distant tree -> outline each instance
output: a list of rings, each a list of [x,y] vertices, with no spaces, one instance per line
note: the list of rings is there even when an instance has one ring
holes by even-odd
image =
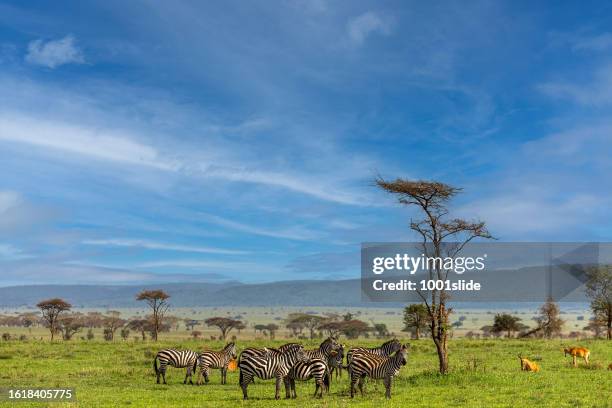
[[[57,322],[60,315],[62,313],[70,310],[72,306],[71,304],[60,298],[54,298],[52,299],[44,300],[38,303],[37,306],[41,311],[42,317],[50,331],[51,335],[51,340],[55,339],[54,338],[54,334],[58,331]]]
[[[221,337],[220,335],[221,340],[225,340],[230,331],[243,323],[241,321],[223,317],[213,317],[205,320],[205,324],[210,327],[214,326],[218,328],[221,332]]]
[[[597,316],[593,316],[589,321],[588,325],[583,328],[583,330],[587,330],[592,332],[595,338],[599,338],[603,336],[602,335],[606,330],[606,322],[602,319]]]
[[[201,337],[202,333],[203,332],[195,330],[191,332],[191,336],[192,336],[194,340],[199,339]]]
[[[422,329],[426,328],[428,320],[428,314],[427,309],[424,304],[412,304],[406,307],[405,308],[403,314],[404,327],[402,331],[414,333],[417,340],[420,338],[420,333]]]
[[[151,333],[154,341],[157,341],[160,330],[163,323],[163,318],[169,307],[168,299],[171,297],[167,293],[162,290],[145,290],[136,295],[136,300],[141,301],[145,301],[152,310],[152,317],[151,321],[152,327]]]
[[[130,330],[126,327],[122,327],[120,333],[121,337],[124,341],[128,339],[130,334]]]
[[[489,239],[493,238],[488,231],[484,222],[472,222],[462,219],[449,217],[449,201],[462,189],[438,182],[408,180],[399,178],[394,181],[388,181],[379,177],[376,181],[377,186],[383,190],[396,196],[400,204],[418,208],[423,216],[421,220],[412,220],[410,224],[411,230],[417,233],[422,243],[423,254],[428,257],[439,258],[455,258],[468,243],[476,238]],[[448,373],[448,351],[449,317],[453,309],[447,306],[450,296],[445,289],[431,291],[426,294],[418,293],[426,307],[431,337],[436,347],[438,358],[440,375]],[[436,263],[427,270],[429,280],[447,281],[448,272],[440,263]]]
[[[108,311],[102,322],[105,331],[108,331],[111,342],[114,338],[115,332],[126,324],[126,320],[125,320],[120,317],[121,313],[118,311]]]
[[[23,313],[19,315],[19,319],[21,323],[22,326],[29,329],[33,326],[37,324],[39,321],[39,319],[37,315],[33,313],[29,312],[25,313]]]
[[[595,321],[604,323],[606,330],[606,336],[608,340],[612,340],[612,265],[592,267],[587,273],[586,294],[591,300],[591,308],[593,312]]]
[[[58,331],[62,333],[63,340],[71,340],[74,335],[78,332],[85,326],[83,318],[80,314],[73,313],[69,314],[60,316],[57,320],[57,327]]]
[[[327,336],[332,337],[338,337],[343,331],[344,325],[345,327],[345,322],[343,321],[326,320],[325,322],[321,323],[318,327],[319,330],[325,332]]]
[[[236,324],[234,328],[234,329],[238,330],[237,331],[239,335],[243,329],[244,330],[247,327],[245,323],[241,321],[239,322],[241,323]]]
[[[146,340],[146,333],[151,330],[152,326],[153,326],[150,320],[146,319],[133,319],[128,322],[128,327],[131,329],[140,333],[143,341]]]
[[[375,332],[377,337],[379,338],[383,338],[389,336],[389,332],[386,324],[382,323],[374,323],[373,325],[373,329]]]
[[[94,333],[92,329],[90,327],[87,332],[86,338],[88,339],[86,340],[93,340],[95,336],[94,337]]]
[[[164,317],[164,321],[168,326],[168,331],[169,331],[173,328],[176,330],[180,329],[179,328],[179,324],[181,320],[178,316],[168,315]]]
[[[286,323],[285,327],[290,330],[293,335],[293,336],[297,337],[302,334],[303,331],[305,327],[303,323],[299,322],[291,321],[287,323]]]
[[[188,331],[193,331],[195,326],[199,325],[201,323],[197,320],[191,319],[185,319],[185,325]]]
[[[362,335],[367,334],[371,329],[367,323],[360,320],[353,319],[349,321],[342,321],[342,332],[347,338],[351,339],[355,339]]]
[[[504,313],[502,314],[496,314],[494,319],[494,323],[492,327],[492,332],[498,333],[505,332],[508,338],[511,338],[513,332],[517,332],[521,330],[520,319],[521,318]]]
[[[267,325],[261,324],[255,324],[253,327],[255,331],[256,335],[258,331],[262,333],[267,329]]]
[[[279,328],[279,326],[273,323],[266,325],[266,330],[267,330],[269,334],[269,337],[272,341],[275,337],[276,333]]]
[[[342,316],[344,322],[345,321],[350,321],[354,319],[354,315],[352,313],[348,312]]]
[[[320,316],[303,313],[294,313],[289,315],[287,319],[287,323],[292,323],[302,324],[305,328],[309,330],[311,340],[315,338],[315,332],[321,323],[325,322],[325,318]]]
[[[539,311],[539,315],[534,318],[538,325],[536,331],[540,332],[544,337],[549,338],[560,335],[565,321],[560,318],[560,310],[558,305],[550,298],[541,307]]]

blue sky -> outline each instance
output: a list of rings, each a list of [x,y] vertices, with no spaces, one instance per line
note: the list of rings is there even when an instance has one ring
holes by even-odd
[[[503,241],[611,241],[612,167],[612,12],[610,3],[480,2],[342,2],[297,0],[273,2],[52,2],[0,2],[0,285],[47,283],[154,283],[170,281],[237,280],[248,282],[358,277],[359,244],[364,241],[402,241],[414,239],[407,226],[411,213],[372,186],[374,176],[435,179],[465,188],[452,207],[455,214],[487,221],[493,234]]]

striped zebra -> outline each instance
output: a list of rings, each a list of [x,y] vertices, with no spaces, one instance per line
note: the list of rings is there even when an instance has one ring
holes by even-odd
[[[261,357],[265,357],[268,353],[268,349],[262,348],[248,347],[243,350],[240,355],[238,361],[238,366],[241,360],[247,359],[254,356]],[[286,350],[293,346],[300,345],[297,343],[286,343],[286,344],[279,346],[278,349],[281,352]],[[250,382],[255,383],[254,376]]]
[[[323,398],[323,391],[328,391],[330,383],[330,376],[328,367],[325,361],[321,359],[310,359],[309,361],[296,363],[290,370],[284,381],[285,382],[286,398],[297,398],[295,387],[295,380],[306,381],[314,377],[316,386],[314,394],[315,398],[320,389],[320,393],[319,397]]]
[[[398,339],[393,339],[383,343],[380,347],[368,348],[358,347],[349,349],[347,356],[347,363],[350,372],[350,364],[352,360],[353,354],[357,353],[361,353],[365,352],[384,357],[389,357],[400,349],[402,345]]]
[[[160,373],[163,378],[163,383],[167,385],[165,374],[168,365],[178,368],[187,368],[185,378],[183,383],[186,384],[188,377],[190,384],[193,384],[192,379],[192,375],[196,369],[198,354],[191,350],[163,349],[157,353],[156,357],[154,358],[153,365],[157,379],[157,384],[160,384]],[[157,362],[159,359],[159,369]]]
[[[227,374],[228,366],[231,360],[237,358],[237,353],[235,343],[231,342],[225,346],[220,352],[212,351],[205,351],[200,354],[198,358],[198,364],[200,369],[197,382],[198,385],[202,384],[202,376],[207,384],[209,381],[210,368],[221,369],[221,384],[226,384],[227,380]]]
[[[386,390],[386,399],[391,399],[391,389],[393,377],[399,373],[401,367],[407,364],[407,355],[408,345],[401,345],[399,350],[393,356],[389,357],[380,356],[366,352],[358,352],[354,354],[350,366],[351,380],[350,388],[351,399],[354,397],[355,387],[357,384],[363,397],[363,379],[367,376],[373,379],[383,379]]]
[[[311,359],[320,359],[324,361],[328,361],[332,352],[338,349],[339,345],[333,337],[329,337],[320,344],[319,348],[311,350],[305,350],[306,355]]]
[[[328,366],[330,370],[330,382],[333,375],[335,371],[336,379],[338,379],[338,376],[342,377],[342,369],[346,367],[343,366],[344,352],[345,345],[339,344],[335,351],[331,353],[328,359]]]
[[[255,376],[264,379],[276,378],[276,384],[275,399],[279,399],[281,383],[293,366],[300,361],[307,361],[308,359],[305,353],[302,345],[296,344],[288,347],[283,351],[271,348],[263,349],[267,352],[262,356],[253,355],[245,359],[241,354],[238,365],[240,369],[240,376],[239,383],[242,389],[244,400],[248,399],[247,389],[249,384]]]

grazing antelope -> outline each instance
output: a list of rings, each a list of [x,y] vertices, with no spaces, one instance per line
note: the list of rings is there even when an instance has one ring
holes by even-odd
[[[573,366],[576,367],[577,365],[577,357],[582,357],[587,365],[589,364],[589,360],[590,352],[588,349],[579,347],[573,347],[569,348],[564,348],[564,356],[571,355],[573,360]]]
[[[539,372],[540,368],[536,363],[524,358],[519,355],[518,358],[520,359],[521,365],[521,369],[522,371],[526,371]]]
[[[192,379],[192,374],[196,369],[198,354],[191,350],[183,350],[165,349],[158,352],[153,362],[153,365],[157,379],[157,384],[160,384],[160,373],[163,379],[163,383],[167,384],[165,375],[168,364],[169,365],[179,368],[187,368],[186,375],[183,383],[186,384],[188,377],[190,384],[193,384]],[[157,363],[158,359],[160,364],[159,369]]]

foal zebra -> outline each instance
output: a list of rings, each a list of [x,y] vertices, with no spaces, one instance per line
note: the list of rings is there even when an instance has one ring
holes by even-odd
[[[164,350],[159,351],[153,361],[153,365],[157,379],[157,384],[160,384],[160,373],[163,378],[163,383],[167,385],[165,375],[168,364],[177,368],[187,368],[185,378],[183,383],[186,384],[188,377],[190,384],[193,384],[192,379],[192,374],[196,369],[198,354],[191,350],[162,349]],[[157,363],[158,359],[159,361],[159,369]]]
[[[330,376],[328,367],[325,361],[321,359],[312,359],[307,362],[298,362],[291,368],[284,380],[286,393],[286,398],[296,398],[295,380],[306,381],[314,377],[316,385],[314,395],[315,397],[320,389],[320,393],[319,397],[323,398],[323,390],[328,391],[330,383]],[[291,390],[292,396],[290,393]]]
[[[350,387],[351,398],[354,398],[355,386],[357,384],[363,397],[363,379],[367,376],[373,379],[383,379],[386,390],[386,399],[391,399],[391,389],[393,377],[398,374],[401,367],[407,364],[407,353],[408,347],[405,345],[401,345],[399,350],[392,357],[383,357],[367,352],[359,353],[355,353],[350,364],[351,382]]]
[[[198,358],[198,364],[200,369],[198,376],[197,384],[200,385],[203,377],[207,384],[209,381],[210,368],[221,369],[221,384],[226,384],[227,380],[227,374],[228,366],[231,360],[237,358],[237,353],[235,343],[231,342],[225,346],[220,352],[212,351],[205,351],[200,354]]]
[[[264,379],[269,379],[276,378],[276,386],[275,399],[280,399],[280,389],[281,383],[293,366],[300,361],[307,361],[308,359],[305,353],[302,345],[296,344],[287,347],[284,351],[270,348],[264,350],[268,351],[262,356],[253,355],[244,359],[242,354],[238,364],[240,371],[240,378],[239,383],[242,389],[244,400],[248,399],[247,389],[249,384],[255,376]]]

